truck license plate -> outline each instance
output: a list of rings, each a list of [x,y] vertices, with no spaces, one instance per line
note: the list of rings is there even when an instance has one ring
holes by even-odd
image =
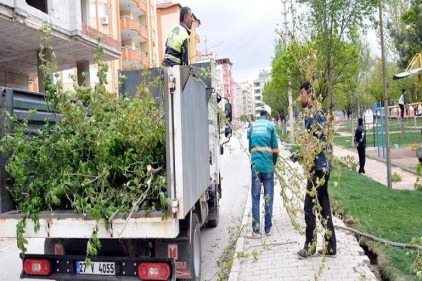
[[[77,274],[85,274],[106,275],[115,275],[115,263],[113,262],[92,262],[88,265],[85,261],[76,261],[76,268]]]

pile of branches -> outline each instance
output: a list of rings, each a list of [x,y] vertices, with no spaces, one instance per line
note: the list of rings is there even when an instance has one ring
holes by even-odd
[[[152,96],[147,87],[140,88],[137,95],[132,98],[108,92],[105,87],[108,65],[100,60],[102,50],[100,46],[95,58],[98,69],[98,81],[94,88],[74,86],[74,91],[64,91],[62,83],[53,81],[55,66],[54,62],[49,61],[40,53],[45,80],[45,91],[47,106],[57,117],[55,123],[48,122],[41,128],[35,131],[31,130],[29,121],[19,122],[13,114],[6,114],[10,124],[9,133],[1,141],[1,151],[10,155],[6,168],[11,177],[8,188],[16,204],[17,209],[28,218],[37,219],[39,212],[54,209],[70,209],[90,216],[97,221],[103,220],[107,223],[116,213],[127,213],[137,210],[151,211],[164,210],[168,207],[167,189],[165,170],[165,126],[162,107]],[[25,252],[23,234],[25,219],[18,226],[18,245]],[[49,26],[45,24],[43,33],[48,34]],[[44,41],[43,51],[48,47],[48,42]],[[153,175],[151,171],[163,171]],[[42,38],[48,41],[48,35]]]

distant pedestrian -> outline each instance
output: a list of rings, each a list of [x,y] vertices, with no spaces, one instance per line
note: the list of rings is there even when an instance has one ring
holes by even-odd
[[[194,17],[189,7],[183,7],[180,12],[179,19],[179,24],[174,27],[170,32],[168,36],[166,41],[164,58],[163,62],[163,66],[185,65],[189,65],[189,43],[190,35]]]
[[[402,89],[402,92],[400,96],[399,100],[398,104],[399,103],[401,118],[402,120],[404,117],[404,113],[406,101],[406,90],[404,89]]]
[[[355,131],[354,140],[355,145],[357,149],[359,157],[359,171],[357,171],[361,174],[365,174],[365,169],[364,169],[366,158],[365,152],[366,148],[366,130],[364,126],[363,125],[363,119],[359,117],[358,122],[358,126]]]
[[[252,234],[250,238],[261,238],[260,211],[260,205],[261,185],[263,185],[264,197],[265,217],[264,231],[267,236],[271,235],[272,220],[274,191],[274,167],[277,161],[279,149],[278,148],[278,142],[275,130],[274,124],[270,121],[271,117],[271,108],[265,104],[260,113],[260,117],[251,125],[249,133],[249,151],[251,154],[251,167],[252,171],[251,184],[252,210]]]
[[[314,102],[315,98],[311,83],[306,80],[300,87],[300,100],[302,107],[309,111],[305,120],[305,128],[312,136],[307,147],[312,148],[315,141],[319,142],[321,151],[316,153],[311,150],[300,158],[310,157],[310,155],[316,154],[311,161],[312,165],[305,165],[305,169],[310,169],[307,172],[308,177],[307,184],[307,191],[305,196],[304,207],[305,219],[306,227],[305,232],[306,240],[302,249],[297,254],[300,259],[305,259],[316,254],[317,237],[316,228],[316,213],[319,209],[321,216],[319,219],[325,229],[323,249],[318,251],[319,254],[324,254],[329,257],[336,257],[336,239],[331,212],[330,201],[328,191],[328,182],[330,177],[331,163],[330,159],[332,152],[332,147],[327,138],[326,131],[327,120],[323,112],[314,107]]]

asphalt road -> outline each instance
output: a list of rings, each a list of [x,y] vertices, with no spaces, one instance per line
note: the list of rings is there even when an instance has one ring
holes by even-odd
[[[202,280],[207,281],[216,280],[221,269],[217,267],[217,261],[222,255],[225,249],[228,247],[231,233],[235,232],[237,227],[241,225],[241,221],[250,187],[250,170],[249,157],[245,151],[246,147],[246,131],[242,133],[242,138],[233,137],[226,147],[222,160],[221,166],[222,184],[222,198],[220,202],[220,216],[219,225],[215,228],[203,228],[201,231],[202,255]]]

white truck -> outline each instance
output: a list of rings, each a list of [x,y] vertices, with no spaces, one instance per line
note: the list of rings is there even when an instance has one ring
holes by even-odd
[[[227,102],[224,107],[226,118],[220,118],[218,110],[222,103],[222,97],[214,91],[212,79],[208,78],[206,83],[200,79],[195,66],[177,66],[172,68],[163,68],[161,72],[164,83],[164,97],[166,125],[166,158],[167,192],[172,204],[168,210],[147,213],[143,212],[135,212],[128,218],[124,214],[115,216],[107,229],[101,221],[98,233],[102,246],[97,256],[90,257],[90,263],[86,263],[86,245],[97,222],[85,215],[69,210],[44,211],[40,213],[40,231],[34,231],[34,225],[31,220],[27,220],[25,238],[45,238],[44,254],[36,254],[26,253],[22,258],[22,269],[21,278],[30,278],[60,280],[172,280],[178,279],[201,280],[201,255],[200,228],[205,225],[216,227],[219,219],[219,200],[221,196],[221,183],[219,157],[223,152],[223,145],[219,133],[224,130],[226,140],[230,140],[231,130],[229,124],[220,124],[220,120],[231,120],[231,105]],[[31,118],[32,127],[41,124],[50,117],[42,94],[6,88],[0,88],[1,96],[0,136],[5,135],[4,109],[13,112],[19,119]],[[1,155],[0,162],[0,237],[16,237],[16,225],[21,215],[16,211],[12,199],[5,188],[8,176],[5,170],[7,155]],[[201,65],[209,68],[213,78],[214,66],[212,61]],[[32,109],[36,109],[38,114],[34,116],[27,113]],[[226,127],[222,130],[221,125]]]

